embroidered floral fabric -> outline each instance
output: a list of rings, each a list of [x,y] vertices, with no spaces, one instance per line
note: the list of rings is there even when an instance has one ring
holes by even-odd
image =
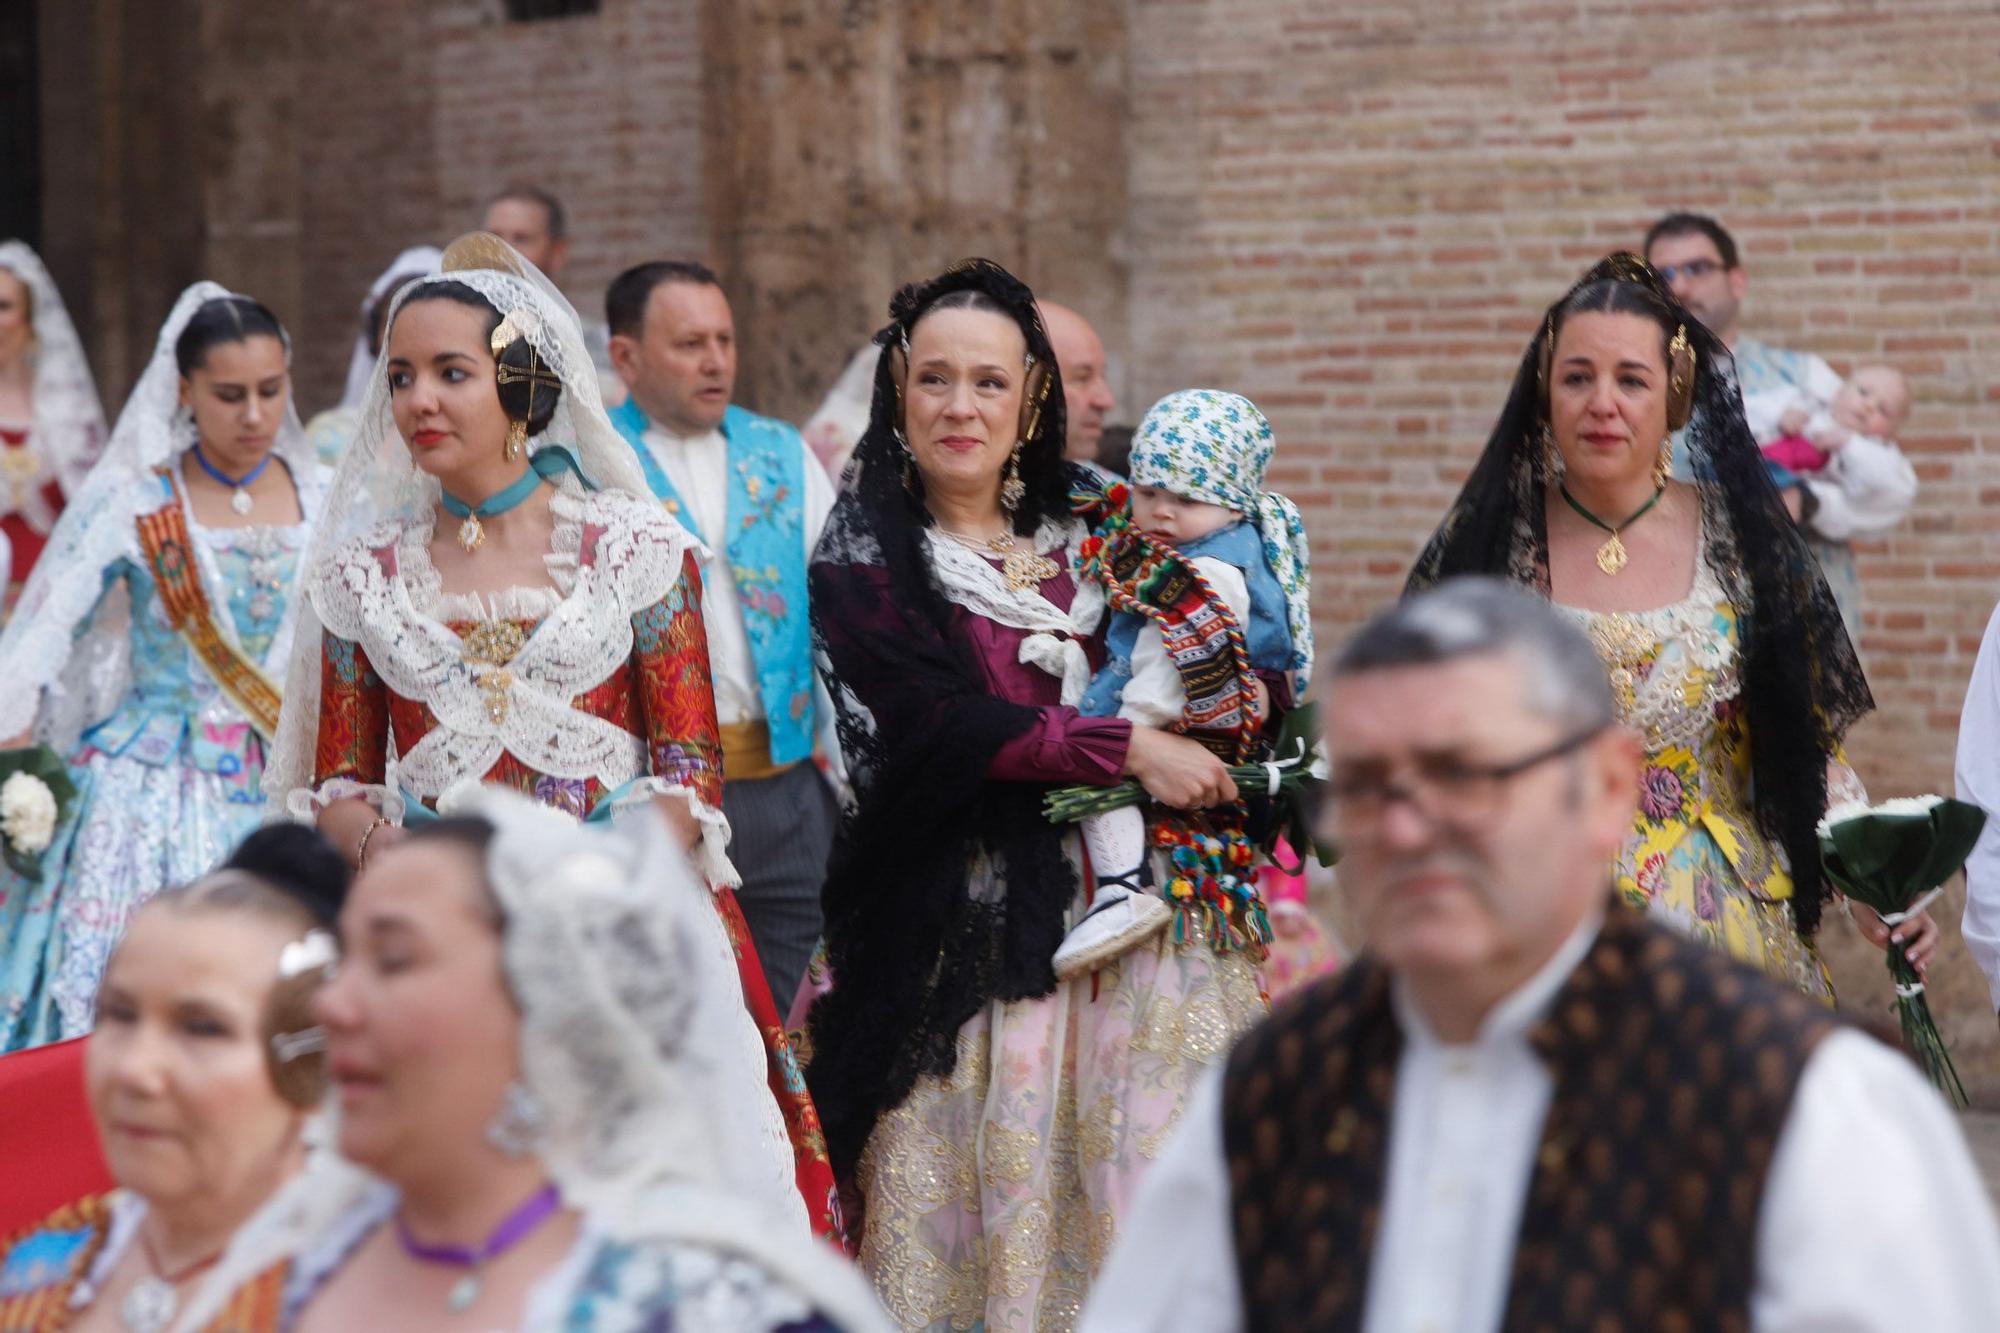
[[[1750,729],[1741,697],[1739,617],[1704,558],[1688,597],[1667,607],[1641,613],[1599,613],[1561,607],[1586,632],[1607,668],[1620,718],[1642,735],[1647,753],[1639,806],[1614,868],[1615,885],[1632,903],[1821,1000],[1832,1002],[1831,980],[1815,949],[1795,931],[1785,906],[1794,891],[1786,856],[1758,828],[1750,801]]]

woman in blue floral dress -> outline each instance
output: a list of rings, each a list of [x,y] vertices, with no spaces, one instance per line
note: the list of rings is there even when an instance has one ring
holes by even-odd
[[[261,768],[278,713],[277,673],[289,650],[293,580],[326,487],[290,404],[289,341],[274,315],[259,303],[204,281],[181,294],[96,469],[66,509],[0,643],[0,734],[21,745],[44,741],[67,757],[78,792],[33,876],[0,872],[0,1051],[40,1044],[88,1032],[105,959],[133,911],[160,888],[209,871],[262,815]]]

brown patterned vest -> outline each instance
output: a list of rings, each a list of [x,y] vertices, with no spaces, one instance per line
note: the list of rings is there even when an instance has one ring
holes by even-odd
[[[1770,1161],[1800,1073],[1813,1047],[1837,1022],[1829,1012],[1704,946],[1656,926],[1632,909],[1614,904],[1599,936],[1530,1036],[1555,1085],[1524,1208],[1503,1328],[1511,1333],[1748,1330],[1759,1206]],[[1235,1246],[1248,1328],[1263,1333],[1360,1329],[1385,1182],[1387,1137],[1401,1043],[1384,970],[1364,956],[1346,971],[1295,996],[1241,1041],[1228,1063],[1223,1092],[1224,1142],[1231,1183]]]

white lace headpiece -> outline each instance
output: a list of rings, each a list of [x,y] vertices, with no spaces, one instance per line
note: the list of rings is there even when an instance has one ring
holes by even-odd
[[[32,299],[34,417],[29,447],[39,452],[60,482],[66,495],[75,495],[104,445],[105,422],[94,380],[79,337],[55,283],[33,249],[18,240],[0,241],[0,266],[27,285]]]
[[[708,898],[662,820],[647,813],[612,825],[583,825],[509,790],[487,786],[454,812],[486,819],[497,831],[486,857],[486,877],[504,916],[503,972],[520,1013],[521,1080],[542,1110],[531,1150],[587,1225],[615,1242],[698,1245],[752,1260],[847,1329],[886,1328],[866,1282],[834,1250],[759,1203],[770,1189],[754,1166],[764,1151],[753,1138],[767,1092],[760,1071],[735,1060],[731,1026],[742,1006],[740,979],[717,951],[704,945],[697,916]],[[292,1182],[232,1241],[218,1297],[281,1257],[314,1248],[368,1187],[369,1176],[348,1164],[322,1161]]]
[[[133,523],[141,507],[158,508],[161,496],[152,474],[195,443],[196,429],[192,414],[179,403],[180,374],[174,348],[193,315],[207,302],[238,295],[215,283],[201,280],[181,292],[160,331],[150,360],[122,410],[100,460],[80,489],[69,494],[64,510],[0,640],[0,675],[11,687],[0,693],[0,735],[14,735],[35,720],[43,687],[57,682],[75,657],[72,638],[103,592],[102,572],[121,556],[137,549]],[[313,482],[318,461],[302,430],[294,404],[289,399],[274,447],[302,491]]]
[[[360,408],[364,404],[378,357],[368,347],[368,328],[371,311],[390,290],[397,279],[409,275],[434,273],[442,261],[443,252],[435,246],[426,244],[406,248],[375,279],[359,307],[360,326],[353,345],[343,393],[339,403],[341,408]]]
[[[541,272],[498,237],[473,232],[451,243],[437,271],[399,293],[386,321],[382,351],[375,364],[356,433],[337,466],[326,510],[298,580],[308,593],[318,572],[330,565],[335,551],[345,542],[390,519],[406,520],[439,503],[441,484],[417,466],[394,421],[386,367],[390,333],[402,308],[434,282],[455,281],[481,294],[530,342],[541,364],[561,380],[562,394],[547,426],[526,441],[530,453],[554,444],[571,450],[589,483],[606,490],[620,490],[654,503],[637,457],[604,412],[599,383],[573,306]],[[265,794],[277,798],[310,785],[318,719],[322,623],[308,596],[301,605],[279,734],[263,777]]]

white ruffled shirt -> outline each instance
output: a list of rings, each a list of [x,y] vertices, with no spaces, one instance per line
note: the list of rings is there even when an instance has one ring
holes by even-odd
[[[1756,1333],[1909,1333],[1983,1333],[2000,1320],[2000,1227],[1958,1126],[1944,1104],[1905,1058],[1859,1033],[1841,1030],[1826,1037],[1806,1063],[1768,1175],[1759,1223],[1751,1318]],[[1594,921],[1578,930],[1537,974],[1493,1011],[1470,1044],[1445,1043],[1432,1034],[1405,993],[1395,993],[1396,1011],[1406,1039],[1397,1073],[1381,1224],[1370,1268],[1364,1333],[1494,1333],[1502,1324],[1524,1200],[1554,1083],[1526,1038],[1595,938]],[[1181,1126],[1133,1199],[1122,1234],[1084,1310],[1082,1333],[1238,1333],[1247,1327],[1238,1283],[1218,1069],[1194,1092]]]

